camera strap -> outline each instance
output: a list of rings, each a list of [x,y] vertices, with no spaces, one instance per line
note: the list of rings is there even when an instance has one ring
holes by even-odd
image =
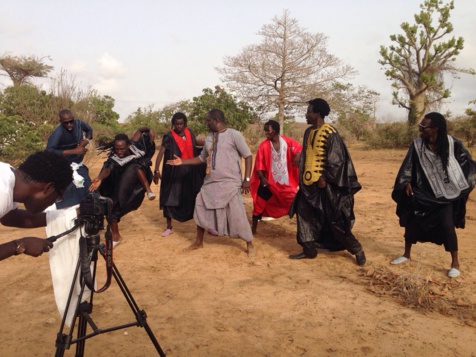
[[[101,288],[96,290],[94,285],[94,281],[93,277],[91,273],[91,258],[88,253],[86,238],[81,235],[79,242],[80,254],[81,266],[81,270],[84,281],[87,287],[92,291],[98,293],[104,292],[110,285],[112,279],[113,265],[113,252],[112,233],[111,234],[109,225],[108,224],[107,229],[105,236],[106,239],[105,252],[101,251],[101,254],[104,256],[106,264],[106,282]],[[94,251],[90,254],[97,254],[97,250],[101,250],[101,246]]]

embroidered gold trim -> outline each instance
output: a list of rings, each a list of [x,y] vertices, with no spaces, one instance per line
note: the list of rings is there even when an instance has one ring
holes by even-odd
[[[327,160],[326,150],[326,146],[329,135],[337,131],[329,123],[324,123],[320,128],[311,130],[305,143],[306,147],[306,160],[304,164],[303,183],[306,185],[310,185],[318,181],[325,169],[325,165]]]

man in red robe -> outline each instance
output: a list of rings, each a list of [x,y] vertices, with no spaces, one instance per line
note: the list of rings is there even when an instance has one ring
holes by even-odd
[[[298,165],[302,147],[300,143],[290,138],[280,135],[280,127],[279,123],[273,120],[269,120],[264,126],[264,131],[267,138],[260,145],[256,154],[254,170],[251,179],[251,185],[250,189],[253,199],[253,214],[252,233],[256,233],[258,221],[265,217],[278,218],[288,214],[292,202],[296,194],[299,183],[298,172]]]

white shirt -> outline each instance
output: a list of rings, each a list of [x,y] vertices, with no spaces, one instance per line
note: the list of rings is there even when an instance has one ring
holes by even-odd
[[[18,203],[13,202],[13,197],[15,182],[15,176],[11,166],[6,163],[0,162],[0,218],[2,217],[12,210],[18,208]]]

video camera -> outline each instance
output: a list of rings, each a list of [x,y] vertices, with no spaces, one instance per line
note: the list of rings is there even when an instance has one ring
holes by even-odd
[[[109,198],[100,196],[98,193],[87,193],[81,201],[79,205],[79,214],[78,219],[80,223],[84,225],[85,230],[88,235],[92,235],[97,234],[100,230],[104,229],[104,217],[109,222],[112,209],[112,200]]]

